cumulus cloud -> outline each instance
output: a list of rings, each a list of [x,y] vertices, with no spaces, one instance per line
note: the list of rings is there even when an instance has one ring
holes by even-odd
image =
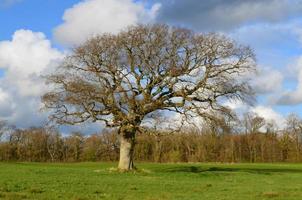
[[[160,21],[180,25],[190,26],[190,28],[194,28],[200,30],[229,30],[245,24],[256,22],[268,22],[268,23],[280,21],[298,15],[302,10],[302,0],[227,0],[229,1],[221,0],[200,1],[196,0],[161,0],[159,1],[162,5],[157,18]]]
[[[271,105],[282,104],[297,104],[302,102],[302,98],[296,98],[299,91],[297,86],[295,90],[292,86],[299,82],[299,73],[302,66],[296,62],[297,57],[299,54],[301,46],[299,44],[301,34],[299,27],[301,27],[301,21],[294,19],[292,19],[282,23],[272,24],[262,23],[243,26],[234,30],[229,32],[229,35],[241,44],[250,45],[255,51],[258,63],[258,72],[254,78],[253,76],[251,83],[255,90],[262,100]]]
[[[251,84],[257,94],[267,94],[277,92],[282,90],[283,81],[284,77],[282,73],[279,71],[272,68],[265,67],[267,68],[260,68],[259,72],[257,73],[255,78],[252,80]]]
[[[291,32],[295,34],[295,43],[296,49],[294,48],[284,48],[286,52],[286,50],[290,49],[290,51],[295,52],[298,54],[294,57],[290,57],[290,62],[286,68],[285,68],[284,72],[286,72],[287,79],[286,82],[288,86],[284,87],[284,91],[280,94],[279,93],[279,98],[274,101],[281,105],[297,105],[302,103],[302,58],[301,54],[299,55],[301,49],[302,39],[302,33],[301,24],[297,23],[299,24],[294,23],[291,29]]]
[[[74,45],[79,44],[86,40],[87,38],[96,34],[106,33],[108,32],[115,33],[128,26],[139,23],[152,21],[155,17],[156,13],[160,6],[160,4],[155,4],[150,8],[146,8],[144,4],[140,2],[129,0],[86,0],[81,2],[66,10],[63,17],[64,23],[55,28],[54,33],[55,39],[61,43],[67,45]]]
[[[271,123],[276,124],[279,129],[284,128],[286,124],[286,120],[284,116],[276,111],[275,110],[272,106],[268,105],[259,104],[254,106],[249,105],[241,101],[228,101],[224,103],[224,105],[235,111],[241,119],[243,113],[253,113],[258,116],[264,118],[267,123]]]
[[[283,93],[277,102],[282,105],[294,105],[301,104],[302,102],[302,57],[301,57],[296,61],[296,65],[292,70],[296,72],[296,78],[297,84],[295,89],[294,90],[286,91]]]
[[[259,106],[253,107],[250,111],[256,114],[261,117],[263,117],[266,121],[267,122],[274,123],[280,128],[284,128],[286,125],[286,119],[281,114],[276,112],[273,108],[260,105]]]
[[[57,62],[63,58],[63,54],[52,47],[50,41],[46,39],[44,33],[38,33],[27,30],[17,30],[10,41],[0,41],[0,68],[5,71],[4,75],[0,79],[0,118],[6,120],[11,124],[15,124],[22,127],[38,125],[46,118],[39,112],[41,105],[40,100],[40,96],[45,90],[44,80],[42,79],[40,75],[54,67]]]

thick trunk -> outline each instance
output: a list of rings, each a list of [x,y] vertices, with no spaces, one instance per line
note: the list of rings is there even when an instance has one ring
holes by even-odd
[[[133,161],[134,152],[135,140],[135,130],[131,129],[125,130],[121,129],[123,130],[120,133],[120,155],[119,162],[118,166],[119,170],[123,171],[127,171],[135,169]]]

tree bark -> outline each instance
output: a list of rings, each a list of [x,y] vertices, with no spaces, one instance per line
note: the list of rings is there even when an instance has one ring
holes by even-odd
[[[133,160],[134,155],[135,137],[135,129],[131,128],[132,129],[127,129],[121,128],[120,133],[120,156],[119,160],[118,169],[122,171],[128,171],[133,170],[135,169]]]

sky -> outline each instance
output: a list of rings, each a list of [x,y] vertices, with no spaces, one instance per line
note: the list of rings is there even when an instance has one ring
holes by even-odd
[[[195,0],[66,0],[0,0],[0,119],[4,120],[21,128],[44,125],[47,121],[47,112],[43,111],[40,97],[49,87],[44,83],[43,76],[56,68],[72,47],[79,45],[88,38],[96,34],[108,33],[116,33],[127,26],[140,23],[163,23],[192,29],[197,32],[217,32],[227,35],[242,45],[249,45],[256,53],[258,68],[256,75],[251,77],[253,86],[257,94],[257,101],[253,107],[237,102],[228,102],[228,106],[237,110],[247,110],[255,113],[269,121],[274,121],[281,129],[285,124],[286,116],[294,112],[302,117],[302,0],[209,0],[205,1]],[[86,124],[76,127],[64,127],[64,131],[77,130],[91,132],[102,126],[98,124]]]

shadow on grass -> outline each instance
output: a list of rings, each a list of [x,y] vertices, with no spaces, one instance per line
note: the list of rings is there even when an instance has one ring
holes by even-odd
[[[182,166],[180,167],[176,167],[164,169],[161,171],[168,172],[179,172],[196,173],[200,173],[211,172],[215,173],[226,172],[242,172],[259,174],[263,174],[282,173],[302,173],[302,169],[278,168],[258,168],[238,167],[231,168],[225,167],[208,167],[210,168],[199,166]]]

